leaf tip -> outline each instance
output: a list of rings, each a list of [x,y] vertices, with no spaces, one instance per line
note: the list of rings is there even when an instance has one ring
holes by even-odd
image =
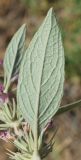
[[[52,15],[54,13],[54,9],[55,8],[51,7],[48,12],[49,15]]]
[[[22,26],[22,29],[25,30],[26,33],[27,27],[26,23],[25,22]]]
[[[50,19],[50,22],[51,26],[52,25],[53,20],[55,24],[56,18],[54,11],[54,9],[55,8],[51,7],[48,12],[47,15],[49,21]]]

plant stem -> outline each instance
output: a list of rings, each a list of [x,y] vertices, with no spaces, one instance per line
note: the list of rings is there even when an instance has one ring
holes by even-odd
[[[4,93],[8,93],[8,90],[10,85],[10,81],[8,79],[6,86],[4,90]]]
[[[39,155],[39,154],[34,152],[34,153],[31,160],[41,160],[40,156]]]
[[[35,120],[34,133],[34,151],[37,155],[38,149],[38,129],[37,116]]]
[[[16,125],[15,127],[14,125],[14,131],[15,135],[19,136],[19,132]]]
[[[75,102],[71,103],[59,108],[59,109],[55,115],[57,116],[64,113],[69,111],[75,108],[81,107],[81,99]]]

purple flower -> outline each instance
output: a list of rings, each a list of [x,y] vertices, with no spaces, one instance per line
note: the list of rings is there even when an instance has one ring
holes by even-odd
[[[6,141],[7,139],[8,133],[9,135],[8,131],[0,131],[0,139],[2,139]]]
[[[9,139],[10,139],[11,136],[10,135],[8,131],[0,131],[0,139],[7,141]]]

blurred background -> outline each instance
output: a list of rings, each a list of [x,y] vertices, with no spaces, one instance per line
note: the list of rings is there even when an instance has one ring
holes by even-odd
[[[30,41],[40,25],[50,7],[53,6],[62,32],[63,41],[64,45],[65,53],[65,64],[66,78],[64,90],[64,96],[61,104],[65,104],[81,99],[81,0],[0,0],[0,59],[3,59],[5,52],[5,50],[12,36],[23,23],[27,23],[27,43],[28,45]],[[54,147],[53,151],[54,152],[49,155],[48,160],[81,160],[81,109],[79,108],[68,113],[63,115],[56,119],[59,125],[57,134],[56,134]],[[2,140],[0,143],[0,160],[5,160],[10,159],[4,154],[7,147],[13,149],[13,147],[8,143],[5,144]]]

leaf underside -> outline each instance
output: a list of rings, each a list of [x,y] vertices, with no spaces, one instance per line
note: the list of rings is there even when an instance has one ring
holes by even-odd
[[[64,51],[61,39],[61,34],[54,14],[53,9],[50,9],[43,23],[35,35],[28,48],[24,56],[21,67],[17,92],[17,96],[18,104],[20,107],[23,115],[30,125],[33,132],[35,129],[35,125],[37,121],[39,132],[39,134],[49,121],[55,114],[57,111],[59,107],[63,92],[64,76]]]
[[[20,65],[22,58],[24,50],[24,46],[26,33],[26,26],[25,24],[20,27],[20,28],[15,34],[11,40],[7,48],[4,59],[4,65],[5,79],[8,81],[16,74],[19,72]]]

